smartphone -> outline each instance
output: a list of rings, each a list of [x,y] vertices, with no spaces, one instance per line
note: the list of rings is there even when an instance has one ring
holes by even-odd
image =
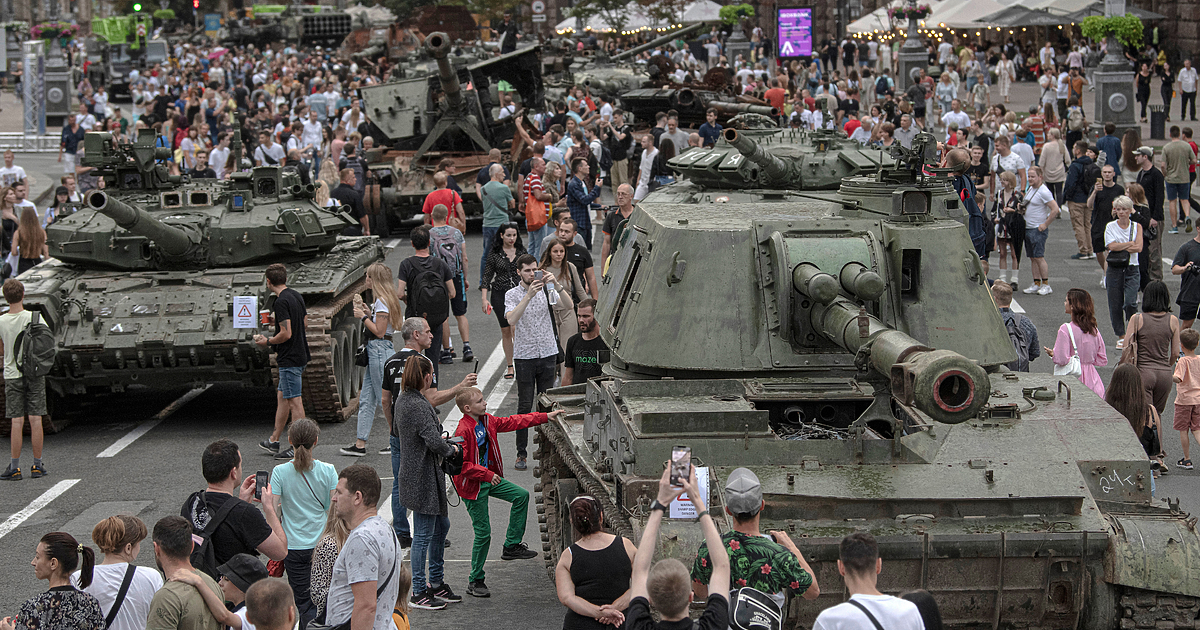
[[[477,359],[474,363],[474,368],[472,373],[478,374],[479,362]]]
[[[254,495],[256,499],[261,500],[262,496],[262,492],[269,482],[269,471],[258,471],[256,475]]]
[[[540,280],[542,279],[544,274],[543,270],[538,270],[536,271],[535,272],[535,281]]]
[[[686,446],[677,446],[673,448],[671,461],[670,482],[672,486],[678,487],[682,487],[684,480],[688,479],[690,472],[690,466],[691,448]]]

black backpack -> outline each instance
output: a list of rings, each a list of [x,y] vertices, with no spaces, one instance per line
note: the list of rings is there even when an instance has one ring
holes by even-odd
[[[450,312],[449,302],[450,298],[442,275],[438,271],[435,261],[441,259],[430,256],[422,263],[416,263],[422,267],[413,281],[407,288],[409,303],[413,316],[423,317],[431,329],[441,325],[449,316]]]
[[[39,312],[33,310],[31,320],[15,340],[15,346],[17,350],[17,367],[24,377],[44,377],[49,373],[54,364],[57,350],[55,337],[47,325],[41,322]]]
[[[198,536],[201,540],[194,544],[190,562],[193,567],[207,574],[215,580],[219,580],[218,565],[215,556],[215,550],[212,541],[212,536],[220,524],[224,522],[232,509],[241,500],[236,497],[229,497],[211,518],[203,531]],[[204,497],[204,490],[196,494],[207,510],[207,503]],[[194,532],[193,541],[198,537]]]
[[[1029,358],[1030,340],[1019,325],[1018,314],[1009,311],[1000,313],[1017,356],[1016,360],[1007,364],[1010,369],[1019,372],[1029,372]]]
[[[889,82],[887,76],[880,76],[876,81],[875,87],[876,95],[883,96],[889,94],[891,91]]]
[[[601,171],[605,173],[611,172],[614,163],[610,149],[605,143],[601,143],[601,152],[598,164]]]
[[[1101,178],[1101,168],[1093,162],[1084,166],[1077,186],[1082,189],[1084,195],[1090,195],[1094,188],[1095,182]]]

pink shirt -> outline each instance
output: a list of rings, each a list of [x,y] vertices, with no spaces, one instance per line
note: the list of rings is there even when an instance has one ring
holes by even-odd
[[[1105,345],[1097,330],[1090,334],[1084,334],[1074,322],[1062,324],[1058,331],[1054,347],[1054,363],[1059,366],[1066,365],[1072,356],[1077,352],[1082,367],[1081,382],[1102,398],[1105,396],[1105,388],[1102,380],[1096,369],[1097,366],[1107,366],[1107,359]],[[1074,353],[1071,346],[1071,338],[1068,332],[1068,325],[1072,330],[1077,347]]]
[[[1177,396],[1176,405],[1195,405],[1200,404],[1200,357],[1185,355],[1177,361],[1173,375],[1181,380],[1176,386]]]

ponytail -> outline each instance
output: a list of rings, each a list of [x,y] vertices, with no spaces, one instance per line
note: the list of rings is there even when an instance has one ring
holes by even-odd
[[[79,560],[81,554],[83,560],[80,569],[79,587],[86,589],[92,582],[95,563],[95,553],[90,547],[81,544],[70,534],[63,532],[51,532],[41,538],[40,542],[46,546],[47,557],[58,561],[63,575],[68,576],[80,565]]]
[[[312,451],[319,437],[320,429],[316,422],[310,419],[305,418],[292,422],[288,432],[288,439],[294,449],[293,465],[297,472],[303,473],[313,468],[313,460]]]

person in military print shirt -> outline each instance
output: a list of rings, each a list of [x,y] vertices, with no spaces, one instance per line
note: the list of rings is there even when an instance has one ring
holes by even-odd
[[[726,512],[733,516],[735,529],[722,535],[731,563],[731,588],[748,586],[770,595],[783,610],[785,602],[785,589],[790,589],[811,601],[821,594],[814,574],[800,551],[784,531],[772,531],[770,538],[759,533],[761,511],[764,506],[760,481],[753,472],[745,468],[738,468],[730,473],[726,483]],[[691,572],[696,599],[707,597],[707,587],[712,570],[707,543],[702,543]]]

